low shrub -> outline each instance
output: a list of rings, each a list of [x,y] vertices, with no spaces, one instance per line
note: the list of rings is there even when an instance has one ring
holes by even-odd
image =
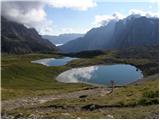
[[[160,97],[159,96],[159,91],[147,91],[143,93],[143,97],[150,98]]]

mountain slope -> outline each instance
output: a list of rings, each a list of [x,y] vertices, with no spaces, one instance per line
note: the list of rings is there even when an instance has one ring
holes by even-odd
[[[75,40],[69,42],[59,47],[63,52],[78,52],[82,51],[91,50],[104,49],[106,44],[110,45],[108,44],[109,42],[111,38],[112,40],[113,32],[115,27],[116,21],[111,21],[107,26],[103,26],[98,28],[94,28],[87,32],[84,37],[79,38]]]
[[[54,44],[64,44],[72,40],[76,39],[80,37],[83,37],[85,35],[83,34],[72,33],[70,34],[61,34],[58,36],[45,35],[41,36],[45,39],[47,39]]]
[[[159,19],[155,18],[151,18],[141,17],[135,18],[133,17],[129,19],[131,20],[126,19],[118,22],[117,23],[115,29],[113,38],[111,43],[113,47],[113,48],[120,49],[128,47],[146,46],[157,45],[159,40],[159,23]],[[131,17],[130,15],[129,17]]]
[[[2,52],[13,53],[22,53],[39,52],[43,52],[52,51],[56,50],[56,48],[52,43],[47,40],[43,39],[37,32],[35,29],[31,28],[27,28],[23,25],[15,22],[9,21],[3,17],[1,19],[1,50]]]
[[[151,45],[149,46],[158,44],[159,39],[158,35],[159,31],[158,23],[159,25],[159,19],[157,18],[150,18],[139,16],[140,17],[134,16],[128,16],[128,17],[122,20],[116,21],[110,21],[106,26],[102,26],[98,28],[94,28],[87,32],[84,37],[71,41],[59,47],[63,52],[77,52],[89,50],[96,50],[119,49],[127,48],[132,47],[149,45]]]

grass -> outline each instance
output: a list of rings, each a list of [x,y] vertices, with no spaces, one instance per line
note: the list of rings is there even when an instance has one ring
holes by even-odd
[[[81,100],[77,98],[73,99],[64,99],[51,101],[40,105],[35,107],[27,108],[21,108],[15,109],[12,111],[7,112],[7,114],[20,118],[34,118],[35,115],[37,119],[38,118],[71,118],[83,118],[83,119],[87,118],[91,119],[100,118],[115,118],[132,119],[153,118],[157,118],[159,111],[158,106],[159,102],[153,102],[153,99],[159,101],[158,95],[159,91],[158,82],[158,75],[155,76],[145,81],[141,81],[135,84],[130,85],[125,87],[121,87],[114,90],[113,94],[111,94],[103,96],[98,95],[96,96],[88,96],[86,100]],[[91,105],[92,104],[101,107],[96,107],[92,109],[81,109],[85,106]],[[142,100],[144,99],[148,101],[147,102]]]
[[[64,100],[54,100],[54,102],[50,102],[46,103],[48,105],[53,104],[53,103],[57,105],[69,105],[67,106],[74,105],[81,105],[83,106],[89,104],[107,105],[119,105],[117,104],[129,105],[135,103],[136,103],[143,98],[148,98],[149,101],[149,98],[153,98],[158,99],[158,93],[159,89],[158,84],[158,76],[157,74],[156,78],[148,80],[144,82],[133,85],[125,86],[127,87],[116,88],[113,93],[105,96],[99,96],[101,95],[95,96],[91,96],[87,98],[86,102],[80,101],[77,99],[71,99],[67,101],[68,100],[62,101]]]
[[[104,52],[104,54],[92,57],[93,58],[78,59],[73,61],[68,64],[68,66],[72,67],[76,67],[87,66],[101,64],[113,64],[117,63],[124,64],[129,64],[133,65],[142,70],[144,76],[146,77],[150,75],[153,75],[159,72],[158,53],[158,49],[153,50],[149,51],[144,49],[137,49],[140,51],[132,50],[133,49],[129,50],[131,49],[123,51],[108,51]]]
[[[75,119],[79,118],[84,119],[107,119],[111,118],[118,119],[142,119],[146,118],[147,119],[158,118],[158,105],[152,105],[150,106],[141,106],[137,107],[121,108],[120,109],[114,108],[108,108],[104,110],[86,111],[75,111],[75,110],[71,112],[67,111],[59,110],[47,111],[37,112],[33,112],[33,110],[27,110],[23,111],[21,110],[17,110],[8,114],[11,116],[12,115],[16,116],[14,117],[17,118],[40,118],[45,119],[43,118],[50,119]]]
[[[41,54],[30,54],[28,55],[2,55],[2,80],[1,78],[2,86],[2,100],[13,99],[21,97],[31,96],[40,95],[51,94],[55,93],[57,94],[61,92],[69,92],[71,91],[83,89],[85,87],[87,87],[87,85],[81,84],[70,84],[60,83],[55,80],[55,77],[61,72],[67,69],[67,67],[47,67],[42,65],[36,64],[32,64],[31,61],[34,60],[42,58],[51,57],[58,57],[57,55],[47,54],[49,55]]]
[[[153,60],[145,58],[141,58],[137,59],[131,58],[123,59],[125,58],[118,58],[117,53],[116,51],[109,51],[105,53],[105,54],[93,57],[94,58],[83,58],[75,60],[71,62],[64,66],[58,67],[47,67],[42,65],[36,64],[32,64],[31,61],[43,58],[57,57],[61,57],[63,56],[53,53],[55,54],[42,54],[38,53],[21,55],[14,55],[2,54],[2,100],[12,99],[21,97],[30,96],[41,95],[50,94],[54,94],[62,92],[67,92],[82,89],[85,87],[89,87],[88,85],[80,84],[70,84],[60,83],[55,80],[55,77],[61,72],[74,67],[78,67],[94,65],[99,64],[108,64],[121,63],[132,64],[136,66],[140,66],[142,69],[144,75],[147,76],[149,75],[148,72],[152,73],[153,72],[154,74],[154,70],[158,68],[156,65],[154,68],[154,66],[149,69],[148,68],[150,67],[145,65],[151,64]]]
[[[84,89],[92,87],[88,85],[82,84],[69,84],[57,82],[55,79],[58,74],[64,71],[74,67],[88,66],[92,65],[101,64],[108,64],[121,63],[132,64],[136,66],[142,70],[146,78],[145,79],[134,84],[114,89],[114,92],[111,94],[103,96],[98,95],[96,96],[88,96],[86,100],[81,100],[77,98],[73,99],[64,99],[51,101],[35,107],[29,108],[18,108],[11,111],[6,111],[8,115],[10,115],[19,118],[34,118],[35,116],[39,118],[102,118],[153,118],[158,115],[159,95],[158,97],[159,89],[159,81],[158,74],[151,76],[150,75],[157,73],[158,66],[154,59],[147,57],[142,58],[140,57],[135,58],[127,57],[118,57],[116,51],[109,51],[102,55],[91,57],[93,58],[83,58],[75,60],[71,62],[64,66],[58,67],[48,67],[38,64],[32,64],[31,61],[43,58],[58,57],[62,57],[61,55],[55,54],[42,54],[38,53],[21,55],[14,55],[2,54],[1,82],[2,87],[1,91],[2,95],[2,100],[8,100],[20,98],[24,97],[41,96],[45,95],[66,93],[74,91],[78,91]],[[102,107],[99,109],[95,108],[92,110],[82,110],[83,107],[93,104]],[[2,111],[2,114],[5,114],[5,111]]]

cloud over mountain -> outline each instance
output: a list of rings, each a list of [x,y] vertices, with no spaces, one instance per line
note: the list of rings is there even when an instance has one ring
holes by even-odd
[[[48,0],[23,1],[19,0],[21,1],[2,1],[1,8],[1,14],[6,18],[12,21],[14,21],[23,24],[28,27],[34,27],[39,33],[43,35],[46,34],[51,35],[57,31],[59,32],[57,33],[64,33],[65,31],[70,32],[81,30],[69,26],[61,28],[61,30],[59,26],[56,26],[53,20],[49,18],[48,14],[45,8],[46,6],[50,8],[54,8],[59,9],[61,8],[72,9],[73,11],[77,10],[78,12],[80,11],[84,12],[84,11],[89,9],[90,8],[95,7],[99,5],[95,0]],[[107,25],[108,22],[112,20],[117,20],[125,18],[126,16],[118,12],[114,12],[112,15],[100,14],[95,15],[95,20],[91,21],[91,25],[89,25],[90,27],[87,28],[87,30],[82,30],[84,31],[88,31],[88,29],[89,28],[96,27],[104,25]],[[149,12],[133,9],[131,9],[128,14],[129,15],[138,15],[150,17],[155,17],[159,15],[156,13]]]
[[[44,9],[45,4],[41,1],[3,1],[2,4],[2,12],[1,12],[3,17],[7,18],[9,20],[19,23],[23,24],[28,27],[31,27],[36,28],[36,29],[39,33],[52,32],[53,26],[53,21],[47,18],[47,14]]]
[[[158,13],[154,13],[149,11],[145,11],[136,9],[132,9],[130,10],[129,11],[127,16],[125,16],[122,14],[118,12],[116,12],[111,15],[97,15],[96,14],[95,19],[93,23],[96,27],[107,25],[111,20],[113,20],[117,21],[121,19],[127,18],[129,16],[138,16],[136,17],[140,16],[138,17],[143,16],[150,18],[154,17],[158,17]]]
[[[116,21],[124,18],[124,17],[121,13],[117,12],[113,13],[110,17],[110,15],[97,15],[95,16],[95,20],[93,24],[95,24],[97,26],[106,25],[109,21],[113,20],[117,20]]]
[[[2,8],[1,6],[2,13],[1,11],[2,15],[3,16],[9,20],[19,23],[23,24],[28,27],[33,27],[41,34],[52,34],[55,28],[54,23],[52,20],[47,18],[47,14],[44,8],[45,8],[45,5],[47,5],[52,8],[66,8],[76,10],[81,10],[83,11],[89,9],[87,8],[95,7],[96,5],[96,3],[91,0],[69,0],[71,1],[65,0],[38,0],[36,1],[2,1]]]
[[[31,2],[23,1],[9,1],[5,2],[2,2],[2,16],[6,17],[7,19],[20,23],[30,26],[31,26],[36,23],[40,22],[44,20],[46,16],[46,14],[43,8],[44,6],[41,2],[35,1],[29,1]]]
[[[136,9],[132,9],[129,11],[129,15],[136,15],[145,16],[149,18],[152,17],[158,17],[158,13],[154,13],[149,11],[138,10]]]

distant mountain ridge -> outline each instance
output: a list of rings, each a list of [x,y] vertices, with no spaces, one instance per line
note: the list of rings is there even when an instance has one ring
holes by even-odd
[[[148,45],[155,45],[159,43],[159,18],[150,18],[142,16],[137,16],[131,15],[126,18],[118,21],[113,21],[115,20],[110,21],[106,26],[102,26],[97,28],[94,28],[89,31],[82,37],[75,40],[69,42],[59,47],[61,51],[66,52],[77,52],[89,50],[103,50],[116,49],[120,49],[132,47],[138,47]]]
[[[45,35],[41,36],[45,39],[47,39],[54,44],[64,44],[72,40],[76,39],[80,37],[83,37],[84,35],[85,34],[72,33],[68,34],[70,33],[66,34],[61,34],[57,36],[47,35]]]
[[[24,25],[11,21],[8,20],[3,17],[1,17],[1,50],[2,52],[13,53],[23,53],[38,52],[42,52],[55,51],[57,48],[52,43],[47,40],[43,39],[34,28],[26,28]]]
[[[124,20],[119,20],[121,21],[117,22],[116,27],[114,33],[113,39],[111,44],[113,44],[112,48],[117,48],[117,49],[129,47],[146,46],[157,45],[159,42],[159,19],[157,18],[137,17],[135,18],[133,17],[129,19],[131,20],[126,20],[124,24]]]

